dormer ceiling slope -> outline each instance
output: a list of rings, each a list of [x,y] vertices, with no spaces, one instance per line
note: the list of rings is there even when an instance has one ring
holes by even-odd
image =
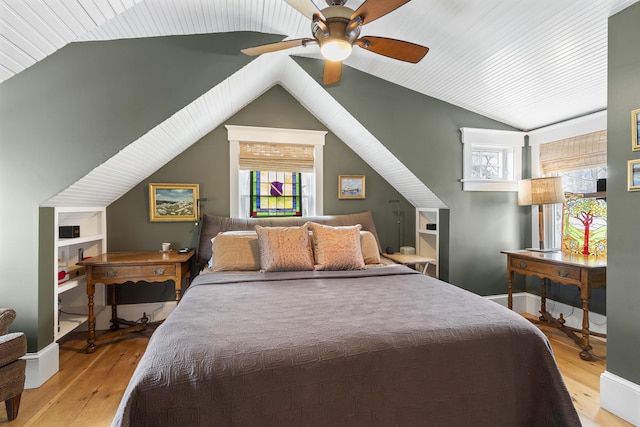
[[[414,206],[446,208],[445,204],[408,169],[292,59],[283,55],[272,57],[259,57],[129,145],[66,189],[46,202],[44,206],[108,206],[183,151],[220,125],[275,84],[280,84],[293,96],[395,188]],[[227,95],[233,93],[233,98]]]
[[[428,55],[417,65],[400,62],[358,49],[345,61],[345,65],[521,129],[530,130],[594,112],[606,109],[607,45],[607,17],[640,0],[561,1],[555,0],[414,0],[384,17],[365,26],[366,33],[415,42],[430,48]],[[8,79],[71,42],[191,34],[244,31],[280,34],[287,38],[309,37],[309,20],[281,0],[0,0],[0,82]],[[292,55],[319,57],[317,46],[286,51]],[[348,0],[347,5],[355,10],[364,0]],[[320,9],[326,7],[325,0],[314,0]]]
[[[415,0],[365,27],[367,33],[412,41],[430,48],[429,54],[417,65],[400,62],[358,49],[345,61],[345,65],[523,130],[529,130],[606,109],[607,25],[609,16],[640,0],[608,0],[583,2],[548,0],[505,1],[501,0]],[[313,114],[375,169],[417,207],[445,207],[443,203],[318,84],[287,56],[294,55],[319,58],[318,48],[308,47],[263,55],[153,129],[47,203],[58,206],[85,204],[106,206],[249,103],[274,84],[281,84]],[[72,42],[242,31],[282,34],[284,39],[309,36],[308,20],[282,0],[72,0],[0,0],[0,83]],[[150,159],[145,170],[128,167],[142,154]],[[347,6],[356,9],[364,0],[348,0]],[[326,6],[324,0],[313,0],[321,8]],[[234,97],[223,96],[232,88]]]

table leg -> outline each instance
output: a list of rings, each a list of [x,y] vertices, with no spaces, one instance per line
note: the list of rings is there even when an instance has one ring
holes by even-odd
[[[182,280],[183,275],[182,272],[183,266],[180,262],[175,265],[176,272],[177,270],[177,275],[175,279],[175,291],[176,295],[175,299],[179,302],[181,298],[181,294]]]
[[[95,285],[92,281],[90,277],[87,277],[87,285],[88,307],[88,344],[86,350],[87,353],[92,353],[96,351],[95,342],[95,322],[94,303]],[[87,272],[88,276],[91,274]]]
[[[548,280],[547,278],[541,280],[541,288],[540,292],[541,296],[541,309],[540,311],[541,315],[539,318],[540,321],[546,321],[545,315],[546,311],[546,291]]]
[[[512,284],[514,276],[514,271],[510,269],[507,270],[508,288],[508,307],[511,311],[513,308],[513,301],[512,288]]]
[[[120,329],[120,328],[117,316],[117,309],[116,288],[116,284],[112,284],[111,287],[112,287],[111,296],[111,304],[112,314],[110,330],[113,331]]]
[[[422,274],[424,275],[428,275],[427,273],[428,267],[430,263],[429,262],[425,262],[427,263],[422,264]]]
[[[590,351],[593,347],[590,345],[589,316],[589,307],[588,298],[583,298],[582,301],[583,318],[582,322],[581,339],[581,344],[582,350],[580,353],[580,357],[584,360],[591,360],[592,358]]]

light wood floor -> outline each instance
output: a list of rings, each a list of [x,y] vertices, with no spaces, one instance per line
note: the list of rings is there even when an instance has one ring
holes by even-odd
[[[131,334],[119,341],[99,346],[94,354],[88,355],[84,353],[85,333],[71,333],[60,344],[60,371],[40,388],[24,391],[18,419],[8,424],[4,405],[0,405],[0,423],[13,427],[24,426],[90,426],[94,427],[109,426],[132,373],[145,350],[148,339],[145,335]],[[606,345],[603,340],[593,339],[594,360],[587,362],[579,359],[577,346],[557,329],[543,327],[543,331],[550,339],[559,366],[584,426],[626,427],[631,425],[599,407],[599,376],[604,372],[606,364]]]

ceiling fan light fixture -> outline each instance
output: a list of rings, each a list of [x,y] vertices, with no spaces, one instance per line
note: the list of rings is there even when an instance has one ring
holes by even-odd
[[[352,51],[352,44],[346,40],[340,39],[335,39],[324,42],[321,47],[321,53],[324,58],[331,61],[342,61],[349,57]]]

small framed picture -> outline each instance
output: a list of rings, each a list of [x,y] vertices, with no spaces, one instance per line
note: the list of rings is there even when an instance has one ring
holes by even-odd
[[[640,191],[640,158],[635,160],[628,160],[628,191]]]
[[[632,110],[632,150],[635,151],[640,150],[640,109]]]
[[[339,175],[339,199],[365,199],[365,175]]]
[[[161,184],[151,183],[149,186],[149,197],[150,221],[154,222],[159,221],[171,221],[178,222],[180,221],[189,222],[198,220],[198,207],[197,203],[199,196],[199,184]]]

